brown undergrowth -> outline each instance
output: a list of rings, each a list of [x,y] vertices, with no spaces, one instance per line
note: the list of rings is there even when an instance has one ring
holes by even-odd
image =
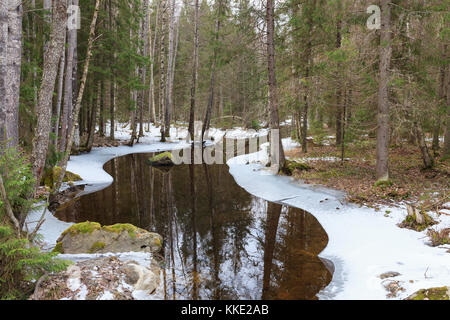
[[[391,181],[377,186],[375,173],[376,165],[376,141],[372,139],[365,141],[364,145],[354,145],[348,146],[345,155],[346,160],[342,162],[340,150],[334,146],[321,146],[310,144],[308,154],[302,153],[300,147],[286,152],[286,156],[291,160],[304,161],[310,166],[311,170],[295,170],[293,176],[309,184],[318,184],[347,192],[348,201],[376,207],[381,204],[393,204],[400,201],[406,201],[415,203],[419,202],[422,208],[428,210],[439,210],[441,205],[449,200],[450,174],[450,161],[436,161],[436,166],[432,169],[424,170],[420,152],[417,147],[410,145],[395,146],[390,148],[390,171]],[[328,158],[332,157],[339,158],[335,161],[323,160],[308,160],[308,158]]]

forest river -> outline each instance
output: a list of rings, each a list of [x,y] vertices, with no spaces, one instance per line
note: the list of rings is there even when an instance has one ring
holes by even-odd
[[[317,299],[317,294],[330,283],[334,268],[332,263],[317,256],[328,244],[328,236],[315,217],[306,211],[266,201],[251,195],[236,183],[227,165],[180,165],[166,171],[150,166],[145,162],[155,154],[131,154],[110,160],[103,167],[115,181],[107,188],[78,198],[68,206],[59,208],[54,215],[61,220],[68,222],[94,221],[106,225],[121,223],[130,223],[150,231],[159,233],[164,239],[161,261],[162,266],[161,285],[154,297],[160,299],[233,299]]]

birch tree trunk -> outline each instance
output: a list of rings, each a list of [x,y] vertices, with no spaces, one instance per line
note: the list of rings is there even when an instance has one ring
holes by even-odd
[[[195,18],[194,27],[194,44],[193,61],[192,78],[190,94],[190,111],[189,128],[190,138],[193,143],[195,138],[194,133],[195,109],[196,107],[196,93],[198,74],[198,59],[199,37],[198,33],[199,29],[199,0],[195,0],[195,13],[194,20]]]
[[[172,119],[173,116],[173,121],[176,121],[174,109],[174,81],[175,77],[176,61],[178,49],[179,37],[179,20],[178,17],[175,23],[176,27],[175,36],[175,41],[173,53],[173,59],[171,68],[170,87],[170,101],[171,107],[170,118]],[[170,121],[169,123],[169,130],[170,128]],[[170,130],[169,133],[170,135]]]
[[[164,136],[164,142],[166,137],[170,137],[170,125],[172,109],[171,85],[172,81],[172,67],[174,59],[174,35],[175,13],[175,1],[173,0],[170,6],[169,27],[169,47],[167,68],[166,73],[167,73],[166,77],[166,90],[165,107],[164,122],[162,125],[162,129],[164,125],[162,136]]]
[[[131,112],[130,123],[131,121],[131,131],[132,131],[130,139],[128,146],[132,147],[137,139],[138,141],[137,132],[137,109],[139,108],[138,93],[137,89],[133,89],[131,92],[131,99],[133,102],[133,109]],[[136,53],[139,54],[140,52],[139,42],[141,41],[142,23],[142,19],[140,19],[140,26],[138,32],[138,45],[136,48]],[[130,41],[131,39],[130,46],[133,46],[134,36],[133,29],[130,29]],[[139,76],[139,68],[138,64],[135,67],[135,73],[134,75],[137,79]],[[131,12],[133,8],[133,3],[129,3]]]
[[[278,101],[275,68],[275,50],[274,37],[275,33],[274,24],[274,4],[273,0],[267,0],[266,14],[267,36],[267,48],[268,70],[268,78],[269,92],[268,103],[270,115],[270,126],[272,138],[271,140],[270,147],[271,165],[278,165],[278,169],[284,168],[285,163],[285,159],[283,147],[281,141],[281,136],[279,133],[280,124],[279,126]],[[278,138],[276,141],[273,135],[278,133]]]
[[[7,145],[8,147],[17,146],[19,135],[18,125],[21,72],[22,46],[22,19],[23,15],[22,0],[8,0],[8,21],[7,54],[6,92],[6,121],[5,125],[6,137],[8,141]]]
[[[160,127],[161,137],[161,142],[165,142],[165,134],[164,130],[165,118],[164,102],[165,94],[165,60],[166,30],[167,16],[166,18],[167,12],[167,0],[162,0],[161,15],[161,26],[160,49],[160,81],[159,102],[159,106],[160,118],[162,114],[162,118],[160,122],[161,128]]]
[[[218,0],[218,5],[216,21],[215,32],[215,42],[213,52],[213,60],[211,68],[210,91],[207,108],[204,121],[202,128],[202,133],[201,137],[203,142],[204,138],[205,132],[209,129],[213,105],[214,105],[214,96],[215,78],[217,59],[217,44],[219,40],[219,35],[221,24],[222,0]]]
[[[61,135],[60,150],[62,152],[64,152],[66,146],[67,134],[68,130],[70,130],[69,125],[69,120],[72,108],[73,100],[73,68],[74,52],[76,45],[76,36],[77,30],[76,29],[72,30],[68,30],[67,33],[68,34],[67,41],[68,45],[67,50],[66,69],[64,85],[64,101],[63,106]],[[69,4],[74,3],[70,0],[68,2]]]
[[[150,80],[149,103],[149,119],[148,126],[147,130],[150,131],[150,123],[152,122],[156,125],[156,112],[155,97],[154,93],[155,89],[154,84],[154,71],[155,55],[156,41],[158,33],[158,27],[160,2],[158,0],[155,22],[155,33],[153,36],[153,44],[152,41],[152,37],[151,26],[149,26],[149,43],[151,44],[150,53],[150,60],[151,64],[150,73]]]
[[[150,1],[147,0],[147,4],[144,6],[145,14],[145,18],[143,34],[144,42],[144,56],[147,61],[150,55],[149,44],[150,21]],[[144,108],[145,102],[145,90],[144,88],[141,97],[142,101],[140,107],[140,128],[139,135],[140,137],[144,136],[143,119]],[[143,84],[146,85],[147,66],[144,66],[142,74]],[[149,94],[149,98],[152,96]],[[151,47],[151,42],[150,45]]]
[[[45,164],[46,157],[49,145],[49,135],[51,131],[52,101],[58,69],[58,63],[63,53],[67,16],[67,6],[65,0],[54,0],[53,21],[51,28],[50,38],[44,59],[43,73],[39,93],[37,115],[37,124],[35,130],[35,135],[33,140],[32,163],[33,174],[36,180],[37,186],[39,186],[40,180]]]
[[[89,67],[90,61],[92,54],[92,49],[94,41],[95,33],[95,29],[99,11],[100,4],[101,0],[96,0],[94,12],[91,24],[85,63],[82,76],[80,83],[79,93],[78,94],[77,99],[73,113],[73,119],[78,119],[79,112],[80,110],[85,88]],[[72,126],[67,142],[65,154],[60,166],[62,167],[61,173],[54,187],[54,192],[58,192],[59,188],[61,187],[62,181],[65,175],[67,165],[70,155],[75,134],[75,130],[76,126]]]
[[[7,58],[8,30],[8,1],[0,1],[0,154],[3,147],[1,143],[7,140],[6,131],[6,111],[7,79]]]
[[[389,87],[388,87],[390,76],[389,68],[390,68],[392,52],[391,43],[391,17],[390,0],[382,0],[381,23],[380,56],[380,76],[379,83],[378,106],[378,117],[376,161],[376,177],[378,181],[385,181],[389,180],[389,113]]]
[[[77,30],[73,30],[71,41],[73,42],[73,50],[72,73],[72,103],[69,104],[69,112],[68,129],[69,133],[73,125],[79,124],[79,118],[73,120],[73,107],[76,102],[78,91],[78,37]],[[79,0],[72,0],[73,6],[79,6]],[[79,141],[74,141],[74,145],[77,150],[79,147]],[[81,128],[82,127],[78,126],[78,136],[80,136]]]

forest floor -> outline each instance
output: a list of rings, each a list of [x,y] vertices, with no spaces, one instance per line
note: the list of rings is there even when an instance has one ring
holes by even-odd
[[[307,154],[302,153],[300,147],[286,151],[286,155],[289,159],[307,163],[310,168],[309,170],[294,170],[293,178],[299,179],[308,184],[317,184],[346,192],[348,201],[375,207],[382,205],[391,205],[403,201],[415,203],[420,202],[422,209],[439,211],[444,203],[449,202],[450,178],[450,160],[441,161],[437,158],[436,165],[433,169],[424,170],[420,152],[417,147],[407,144],[390,148],[390,165],[391,184],[377,186],[375,174],[376,168],[376,139],[368,139],[364,145],[354,145],[346,146],[345,161],[341,162],[341,151],[334,145],[315,145],[311,143]]]

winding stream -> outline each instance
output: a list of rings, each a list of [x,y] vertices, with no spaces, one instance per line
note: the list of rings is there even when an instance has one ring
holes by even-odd
[[[164,240],[161,285],[154,298],[161,299],[317,299],[317,294],[331,282],[333,269],[332,263],[317,256],[327,246],[328,236],[317,220],[308,212],[295,208],[269,202],[251,195],[237,185],[230,173],[227,165],[182,165],[174,167],[168,172],[147,165],[146,160],[155,154],[131,154],[108,161],[103,168],[115,179],[113,183],[105,189],[79,197],[68,206],[62,207],[54,214],[58,219],[68,222],[96,221],[104,225],[119,223],[130,223],[150,231],[160,233]]]

